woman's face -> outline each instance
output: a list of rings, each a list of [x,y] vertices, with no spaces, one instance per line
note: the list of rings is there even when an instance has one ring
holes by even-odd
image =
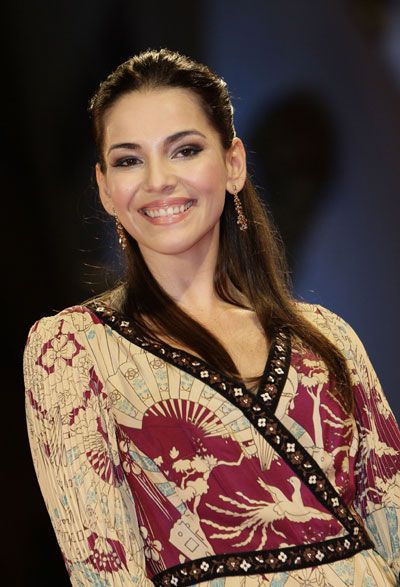
[[[223,210],[226,190],[233,194],[235,184],[239,191],[243,186],[246,174],[244,149],[240,139],[235,139],[227,151],[223,149],[218,133],[210,124],[195,95],[184,89],[167,88],[147,91],[135,91],[121,97],[105,115],[103,151],[106,166],[104,174],[97,165],[96,171],[100,194],[105,209],[111,214],[116,213],[125,229],[138,243],[144,258],[153,253],[176,255],[210,242],[218,242],[219,219]]]

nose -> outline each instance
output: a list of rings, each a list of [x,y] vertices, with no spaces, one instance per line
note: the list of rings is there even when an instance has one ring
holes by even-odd
[[[147,162],[145,171],[144,186],[147,192],[168,193],[173,191],[177,182],[176,178],[172,171],[171,167],[166,160],[162,160],[158,158],[153,158]]]

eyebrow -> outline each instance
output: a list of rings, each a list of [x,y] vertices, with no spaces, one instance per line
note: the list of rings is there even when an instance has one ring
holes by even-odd
[[[165,139],[164,144],[167,146],[176,141],[187,136],[192,135],[202,136],[200,137],[207,138],[204,134],[196,130],[188,130],[184,131],[181,131],[169,136]],[[109,149],[107,155],[113,150],[118,149],[141,149],[140,145],[136,143],[124,142],[125,143],[120,143],[112,145]]]

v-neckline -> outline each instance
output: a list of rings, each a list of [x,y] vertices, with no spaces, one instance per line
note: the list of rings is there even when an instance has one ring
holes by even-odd
[[[185,350],[180,349],[164,342],[158,343],[137,332],[134,321],[120,312],[97,302],[93,301],[84,305],[106,324],[130,342],[151,353],[202,381],[217,391],[225,391],[227,383],[239,393],[263,399],[263,404],[271,410],[275,410],[287,378],[291,356],[291,343],[289,334],[282,329],[276,333],[271,342],[262,376],[257,391],[252,391],[245,386],[244,382],[237,380],[221,371],[216,366],[212,365],[205,360]]]

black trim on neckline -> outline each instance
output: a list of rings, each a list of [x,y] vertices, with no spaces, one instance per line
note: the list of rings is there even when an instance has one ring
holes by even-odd
[[[228,381],[233,385],[254,396],[259,396],[262,392],[272,395],[267,404],[272,409],[276,408],[287,377],[291,353],[290,338],[281,333],[276,334],[272,341],[257,391],[253,392],[247,389],[244,383],[227,375],[203,359],[187,351],[174,347],[167,343],[161,342],[159,343],[137,332],[134,321],[125,316],[120,312],[95,301],[86,303],[85,307],[125,338],[136,345],[185,371],[204,382],[220,392],[220,387],[215,387],[214,382],[219,382],[223,379]],[[204,377],[199,377],[199,372],[214,372],[209,381]],[[282,342],[285,348],[282,348]]]

